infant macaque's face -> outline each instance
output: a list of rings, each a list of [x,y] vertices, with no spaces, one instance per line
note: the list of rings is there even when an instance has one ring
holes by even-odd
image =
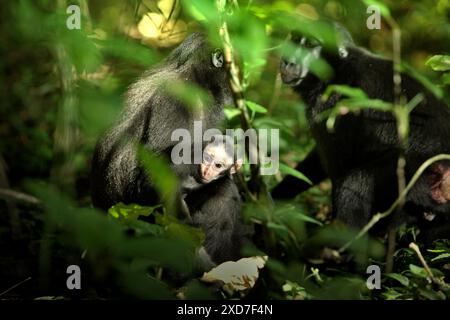
[[[448,201],[450,201],[450,174],[447,174],[444,178],[441,185],[441,190],[443,198],[447,200]]]
[[[228,169],[232,175],[238,169],[233,162],[233,158],[227,151],[224,143],[209,143],[205,148],[203,154],[203,160],[200,166],[200,175],[203,182],[206,183],[210,182],[226,174]]]

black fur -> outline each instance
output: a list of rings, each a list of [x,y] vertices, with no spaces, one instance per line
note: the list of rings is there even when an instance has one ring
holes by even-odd
[[[396,122],[392,114],[372,109],[364,109],[358,114],[349,114],[337,117],[333,133],[328,131],[324,121],[317,121],[317,115],[335,106],[342,96],[335,93],[325,103],[321,99],[327,85],[338,84],[361,88],[371,99],[380,99],[391,102],[394,100],[393,67],[392,61],[375,56],[355,46],[345,34],[346,41],[343,47],[347,54],[342,56],[336,51],[332,52],[323,50],[321,56],[334,70],[334,76],[326,81],[321,81],[310,72],[294,89],[307,104],[307,115],[312,133],[317,145],[297,168],[316,183],[329,176],[332,181],[332,199],[335,216],[353,228],[360,228],[365,225],[372,214],[386,210],[397,197],[397,182],[396,169],[399,152]],[[450,153],[450,109],[444,102],[438,99],[416,80],[406,74],[402,74],[402,93],[409,101],[419,93],[423,93],[424,99],[410,114],[410,135],[405,153],[406,161],[406,177],[408,181],[423,162],[432,156],[442,153]],[[408,195],[405,208],[407,215],[419,219],[424,211],[431,211],[440,214],[440,218],[445,220],[450,218],[450,203],[439,205],[430,198],[429,170]],[[307,189],[309,185],[289,175],[271,192],[274,198],[290,198]],[[282,64],[283,72],[290,72],[288,64],[285,60]]]
[[[185,199],[187,205],[190,211],[192,219],[194,225],[200,227],[205,233],[205,240],[204,244],[206,251],[215,263],[219,263],[230,260],[237,260],[240,256],[240,250],[247,240],[246,240],[250,234],[249,229],[243,225],[240,214],[242,203],[241,198],[235,183],[230,176],[225,176],[221,178],[188,193]],[[214,199],[220,198],[220,202]]]
[[[193,121],[202,121],[204,130],[218,127],[224,118],[223,107],[232,103],[232,96],[225,68],[214,66],[211,59],[214,48],[210,46],[202,34],[194,33],[185,39],[183,43],[173,51],[161,65],[146,72],[138,81],[131,85],[126,95],[125,109],[119,120],[97,143],[92,164],[92,202],[97,207],[106,209],[118,202],[154,205],[160,201],[151,182],[138,162],[136,151],[136,145],[140,144],[157,155],[169,155],[176,142],[170,141],[173,130],[181,128],[188,129],[193,137]],[[234,242],[230,243],[229,234],[237,234],[236,230],[241,212],[241,204],[234,181],[220,179],[212,186],[204,186],[204,193],[195,198],[193,194],[188,197],[195,203],[195,212],[201,212],[194,219],[195,224],[203,228],[207,235],[204,246],[213,254],[215,262],[221,262],[226,258],[238,255],[239,249]],[[203,89],[212,102],[207,105],[203,100],[197,109],[190,108],[167,92],[166,88],[176,81],[193,84]],[[173,167],[175,173],[181,178],[192,171],[193,165],[187,164]],[[211,228],[218,228],[219,232],[210,233]]]

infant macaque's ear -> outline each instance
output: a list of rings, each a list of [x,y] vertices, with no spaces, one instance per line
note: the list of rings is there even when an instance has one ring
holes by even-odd
[[[243,162],[243,160],[241,159],[237,159],[235,163],[232,166],[230,170],[231,175],[232,174],[234,174],[238,171],[239,171],[242,166]]]

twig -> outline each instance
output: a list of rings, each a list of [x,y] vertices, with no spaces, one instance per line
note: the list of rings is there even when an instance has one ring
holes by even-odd
[[[251,125],[250,117],[248,111],[248,110],[245,104],[245,100],[243,92],[243,88],[241,83],[239,74],[240,74],[239,70],[234,60],[234,50],[230,38],[228,30],[227,22],[223,20],[220,30],[220,34],[224,47],[224,56],[226,64],[228,68],[231,79],[230,80],[231,87],[234,101],[236,105],[240,110],[242,115],[241,120],[242,126],[244,130],[250,129]]]
[[[409,120],[403,116],[405,99],[401,93],[401,85],[402,81],[401,76],[401,30],[398,24],[389,14],[385,19],[392,29],[393,57],[394,108],[393,110],[397,125],[397,133],[399,140],[400,151],[397,163],[397,167],[396,171],[398,183],[398,194],[402,194],[406,186],[405,169],[406,163],[405,156],[405,152],[407,145]],[[386,271],[391,272],[393,268],[393,254],[395,250],[395,244],[396,228],[389,230],[388,241],[388,249],[386,257]],[[400,197],[395,210],[399,211],[404,207],[405,197]]]
[[[280,97],[281,91],[282,82],[281,80],[281,76],[278,72],[274,83],[273,94],[271,100],[269,104],[268,111],[268,115],[271,115],[274,108],[278,101]]]
[[[422,164],[416,172],[411,180],[396,200],[386,212],[380,213],[375,214],[371,219],[357,235],[357,236],[352,239],[339,249],[340,254],[341,253],[348,249],[354,242],[363,236],[380,220],[390,215],[398,206],[404,200],[406,196],[417,181],[426,169],[435,162],[445,160],[450,160],[450,154],[440,154],[429,159]]]
[[[32,279],[33,278],[29,277],[20,282],[16,284],[4,291],[0,293],[0,297],[1,296],[9,292],[19,286],[28,281]]]
[[[413,242],[411,242],[408,247],[415,251],[420,261],[430,278],[432,282],[440,286],[441,287],[448,287],[448,285],[444,281],[440,279],[435,277],[432,272],[424,258],[420,251],[419,247]]]
[[[24,202],[35,205],[40,205],[41,201],[38,199],[30,195],[16,191],[10,189],[0,188],[0,197],[1,199],[12,200],[19,202]]]
[[[6,207],[9,214],[11,229],[11,236],[13,241],[18,239],[22,237],[22,229],[20,221],[20,215],[17,206],[13,202],[8,199],[4,199],[6,200]],[[7,166],[1,154],[0,155],[0,190],[4,188],[9,190],[10,186],[8,178],[6,171],[7,171]]]
[[[385,272],[387,273],[391,273],[393,269],[393,257],[395,252],[397,228],[394,227],[388,231],[388,248],[386,256],[386,263]]]
[[[230,74],[230,83],[235,104],[241,112],[241,126],[244,131],[252,128],[250,117],[245,101],[242,84],[240,78],[240,71],[234,59],[234,51],[228,30],[227,22],[223,19],[220,28],[220,34],[224,48],[224,54],[225,62]],[[266,187],[260,176],[260,163],[258,147],[257,145],[257,164],[251,164],[250,169],[251,177],[250,182],[254,182],[253,186],[257,186],[257,190],[252,190],[248,189],[246,190],[255,192],[257,198],[260,194],[269,194]],[[217,1],[217,8],[222,15],[224,14],[225,8],[221,6],[220,1]],[[252,199],[256,197],[249,193],[249,194]]]

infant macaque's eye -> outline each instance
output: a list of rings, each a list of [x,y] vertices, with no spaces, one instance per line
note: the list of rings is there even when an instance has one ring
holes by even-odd
[[[204,162],[209,164],[210,163],[212,162],[212,158],[209,154],[205,154],[204,157]]]
[[[215,167],[218,169],[222,168],[222,164],[218,163],[217,164],[216,162]]]

